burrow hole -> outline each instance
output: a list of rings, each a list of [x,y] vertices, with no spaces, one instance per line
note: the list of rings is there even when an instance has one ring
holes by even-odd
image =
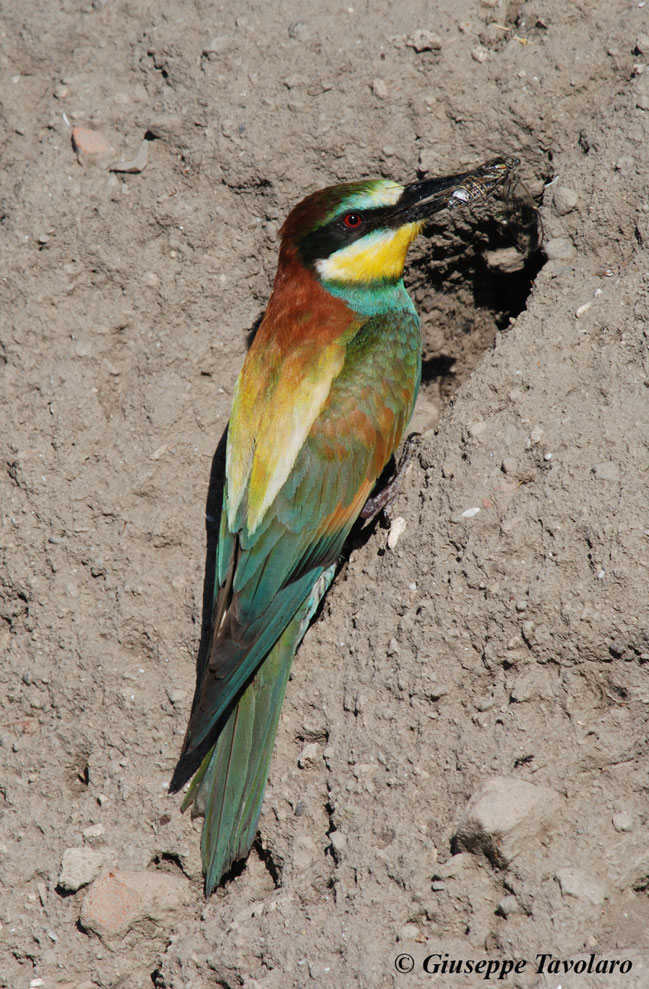
[[[515,318],[524,311],[536,276],[545,261],[542,249],[540,221],[532,199],[509,202],[492,198],[471,210],[441,213],[412,247],[407,267],[406,284],[421,319],[423,343],[423,363],[420,395],[410,429],[423,432],[435,426],[443,410],[463,382],[470,376],[485,352],[493,346],[499,334],[506,332]]]

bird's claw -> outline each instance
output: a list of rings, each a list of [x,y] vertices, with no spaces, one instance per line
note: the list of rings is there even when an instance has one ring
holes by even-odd
[[[407,437],[393,477],[385,485],[377,494],[368,498],[360,513],[360,517],[367,520],[373,519],[382,511],[388,523],[392,521],[392,514],[389,510],[399,491],[402,480],[412,459],[421,436],[419,432],[413,432]]]

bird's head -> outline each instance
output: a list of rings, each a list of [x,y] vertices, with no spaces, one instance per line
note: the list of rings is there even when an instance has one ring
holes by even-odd
[[[311,269],[322,282],[352,285],[361,283],[392,282],[401,280],[408,248],[431,215],[449,204],[442,194],[458,177],[454,176],[441,179],[430,179],[404,186],[390,179],[377,179],[347,183],[327,188],[311,194],[292,210],[280,231],[284,247],[298,254],[302,263]]]

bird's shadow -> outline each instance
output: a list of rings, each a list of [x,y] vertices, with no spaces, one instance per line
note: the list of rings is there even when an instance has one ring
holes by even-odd
[[[204,672],[209,656],[213,608],[216,588],[216,564],[220,522],[224,491],[228,426],[226,426],[221,436],[212,459],[205,509],[205,557],[202,602],[201,631],[196,660],[196,683],[191,708],[192,714],[198,700]],[[176,765],[169,788],[171,793],[177,792],[194,775],[213,740],[210,736],[207,746],[201,746],[189,756],[181,754]]]

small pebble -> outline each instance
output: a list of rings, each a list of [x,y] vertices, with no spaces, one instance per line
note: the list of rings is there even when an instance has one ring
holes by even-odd
[[[565,215],[572,211],[576,206],[580,197],[577,192],[571,188],[564,186],[554,186],[552,196],[555,211],[561,216]]]
[[[512,686],[510,690],[510,698],[512,702],[520,704],[530,700],[534,694],[534,682],[528,677],[520,677]]]
[[[419,155],[419,164],[418,166],[420,173],[427,173],[437,169],[439,161],[439,153],[431,149],[421,149]]]
[[[95,879],[106,859],[106,853],[83,848],[69,848],[63,853],[62,867],[56,884],[62,889],[69,892],[74,892],[90,883]]]
[[[554,237],[546,241],[544,248],[546,255],[549,260],[566,260],[572,258],[576,253],[575,248],[569,238],[563,237]]]
[[[465,809],[455,834],[454,841],[458,849],[475,854],[481,851],[491,861],[505,867],[524,850],[535,847],[540,836],[554,817],[559,798],[555,792],[546,787],[538,786],[516,778],[495,776],[485,780],[472,796]]]
[[[400,516],[398,516],[392,520],[387,538],[387,544],[390,551],[395,549],[400,538],[406,528],[406,522],[404,518]]]
[[[82,127],[74,127],[72,131],[71,138],[74,150],[81,156],[89,157],[112,153],[112,148],[109,142],[101,132]]]
[[[636,41],[635,48],[639,54],[649,54],[649,34],[645,33],[638,34]]]
[[[138,173],[143,171],[147,164],[148,158],[149,141],[145,139],[141,143],[135,156],[130,159],[121,161],[113,164],[110,169],[111,172],[128,173]]]
[[[608,461],[596,465],[591,468],[592,472],[597,480],[612,481],[618,481],[620,474],[619,466],[614,461]]]
[[[329,837],[332,845],[335,851],[339,853],[344,849],[347,843],[347,840],[345,835],[336,830],[330,833]]]
[[[571,896],[595,906],[601,905],[607,897],[605,886],[591,874],[578,869],[568,867],[558,870],[555,877],[559,883],[563,896]]]
[[[317,758],[319,753],[319,747],[317,743],[313,742],[306,745],[303,749],[298,758],[298,764],[299,768],[305,768],[308,766],[313,764]]]
[[[489,58],[489,53],[487,49],[482,46],[477,46],[471,50],[471,57],[479,63],[483,63]]]
[[[208,56],[214,54],[220,54],[228,51],[231,46],[231,38],[227,35],[220,35],[212,38],[203,50],[203,55]]]
[[[502,916],[507,917],[514,913],[518,912],[518,903],[514,895],[510,895],[503,898],[498,905],[496,912]]]
[[[386,83],[381,78],[377,78],[373,80],[372,87],[372,92],[377,98],[382,100],[387,98],[388,94],[388,89]]]
[[[633,819],[632,815],[626,812],[621,812],[613,815],[612,822],[614,828],[616,832],[621,833],[631,832],[633,829]]]
[[[331,970],[331,965],[326,965],[319,961],[309,961],[308,966],[309,974],[312,980],[316,982],[321,981]],[[252,983],[248,983],[251,987],[252,987]]]
[[[526,258],[517,248],[511,246],[506,248],[502,248],[484,252],[484,257],[489,267],[494,270],[507,274],[510,274],[521,270],[524,266]]]
[[[319,857],[319,850],[311,837],[307,835],[298,835],[292,844],[292,855],[294,868],[298,872],[304,872],[310,869],[312,865]]]
[[[97,879],[86,894],[81,907],[80,924],[83,929],[97,934],[103,939],[126,933],[134,924],[154,920],[157,925],[161,924],[166,914],[173,916],[190,902],[189,886],[185,878],[151,870],[132,870],[112,869],[105,872]]]
[[[406,45],[412,48],[419,53],[425,51],[437,51],[442,49],[442,40],[440,36],[430,30],[420,29],[414,32],[406,41]]]
[[[309,29],[305,23],[300,21],[295,21],[290,24],[288,30],[289,37],[299,42],[303,43],[309,40],[310,36],[310,32]]]
[[[472,507],[461,513],[461,518],[472,518],[476,516],[480,511],[480,507]]]

